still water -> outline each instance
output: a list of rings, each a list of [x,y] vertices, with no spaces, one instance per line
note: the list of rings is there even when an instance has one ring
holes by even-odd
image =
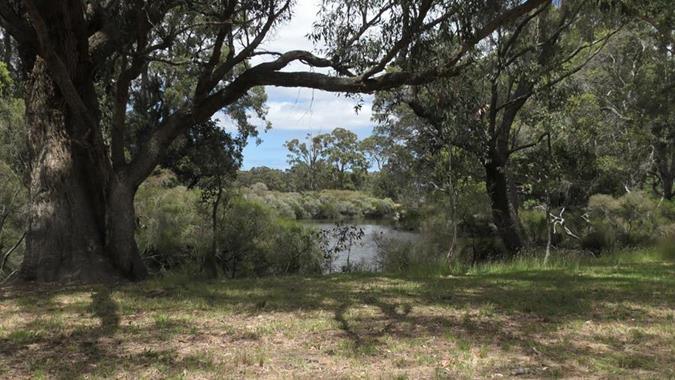
[[[357,265],[359,269],[364,269],[374,271],[378,270],[377,260],[378,248],[378,241],[384,239],[405,242],[411,242],[419,238],[417,233],[398,230],[388,224],[378,221],[356,221],[354,222],[345,224],[355,226],[363,231],[363,237],[352,245],[351,251],[344,250],[338,253],[333,263],[332,268],[332,272],[340,272],[347,264],[348,257],[352,266]],[[337,226],[334,222],[318,221],[302,221],[306,224],[325,231],[329,231]],[[330,244],[334,246],[336,238],[330,237]]]

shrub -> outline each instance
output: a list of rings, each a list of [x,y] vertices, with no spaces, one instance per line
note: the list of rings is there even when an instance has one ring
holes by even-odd
[[[675,223],[675,199],[669,201],[664,199],[663,200],[659,200],[658,205],[659,210],[662,217],[666,220]]]
[[[318,219],[332,219],[330,220],[340,219],[341,215],[337,204],[328,199],[324,197],[319,197],[319,211],[315,218]]]
[[[318,246],[318,241],[312,229],[291,221],[280,219],[276,213],[261,203],[236,197],[220,215],[219,247],[223,247],[217,258],[218,265],[226,275],[233,278],[242,277],[290,274],[311,274],[320,273],[321,255]]]
[[[665,224],[667,219],[664,211],[668,208],[660,208],[657,202],[647,194],[638,191],[629,193],[617,198],[601,194],[590,197],[588,205],[591,226],[591,230],[582,240],[582,246],[592,250],[611,250],[622,247],[629,247],[649,245],[654,244],[659,238],[660,225]]]
[[[601,225],[597,225],[594,230],[582,237],[581,242],[581,247],[596,254],[603,252],[610,252],[615,250],[617,246],[617,240],[613,229]]]
[[[397,222],[397,226],[404,230],[413,231],[419,229],[424,219],[421,210],[414,208],[410,208],[401,211],[398,215]]]
[[[397,207],[393,200],[389,198],[383,199],[373,199],[370,207],[366,213],[363,215],[368,218],[383,218],[394,214]]]
[[[377,242],[378,249],[376,258],[378,267],[384,272],[391,273],[402,273],[409,272],[415,261],[417,261],[414,254],[415,250],[414,244],[409,242],[401,243],[400,241],[378,237]]]
[[[140,251],[150,270],[156,272],[162,272],[199,261],[199,252],[205,241],[209,241],[207,212],[200,210],[200,192],[193,190],[189,190],[182,186],[172,187],[166,187],[160,182],[150,181],[141,186],[136,197],[136,211],[139,224],[137,231],[137,240]]]
[[[521,210],[519,214],[521,222],[526,234],[532,243],[539,245],[547,244],[548,236],[548,221],[543,210],[532,209],[530,210]]]
[[[321,273],[321,253],[319,249],[317,236],[314,230],[299,223],[291,221],[279,221],[277,226],[278,230],[274,239],[274,250],[271,255],[272,271],[275,274],[317,274]]]
[[[6,252],[20,241],[27,226],[27,192],[17,175],[2,161],[0,161],[0,265],[2,265],[3,257]],[[4,263],[4,273],[0,272],[0,282],[7,275],[11,274],[17,268],[22,260],[24,249],[24,245],[20,244],[7,259]]]
[[[261,276],[300,273],[305,274],[320,273],[321,256],[318,246],[318,240],[312,229],[286,219],[295,219],[294,198],[268,197],[264,191],[262,197],[252,192],[245,197],[235,195],[232,199],[224,200],[219,210],[217,244],[219,251],[216,257],[216,264],[222,272],[231,277]],[[152,178],[140,187],[136,200],[136,208],[139,221],[137,240],[144,259],[153,272],[164,272],[181,268],[196,272],[205,262],[204,258],[207,253],[212,254],[212,231],[209,205],[202,202],[201,191],[174,185],[170,175],[164,175]],[[273,203],[275,207],[269,207],[268,203]]]
[[[302,219],[307,219],[318,218],[321,212],[321,202],[316,198],[314,194],[304,194],[299,201],[302,209]]]
[[[497,236],[496,226],[492,222],[492,218],[484,214],[476,214],[465,217],[459,224],[459,230],[463,240],[461,257],[464,261],[468,260],[472,263],[495,260],[506,256],[506,251],[501,241]]]
[[[332,220],[351,219],[364,217],[369,218],[380,218],[393,217],[397,207],[391,199],[378,199],[361,192],[345,190],[325,190],[318,192],[308,192],[304,193],[268,191],[264,186],[256,184],[244,190],[244,197],[250,200],[260,202],[273,209],[283,218],[292,219],[327,219]]]
[[[675,242],[675,223],[669,223],[671,224],[662,225],[659,229],[659,233],[662,240],[669,242]]]
[[[256,194],[259,195],[264,195],[267,191],[268,193],[268,188],[266,184],[261,182],[257,182],[250,186],[251,191]]]

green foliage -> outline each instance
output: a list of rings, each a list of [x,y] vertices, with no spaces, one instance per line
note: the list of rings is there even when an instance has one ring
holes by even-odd
[[[321,272],[321,257],[316,236],[312,229],[291,221],[280,220],[273,211],[260,203],[242,198],[234,198],[221,215],[221,229],[218,236],[222,250],[217,257],[218,263],[225,274],[231,278],[242,277],[293,274],[316,274]]]
[[[617,238],[614,230],[605,225],[597,225],[593,230],[582,237],[580,244],[582,249],[588,250],[596,254],[615,250],[617,245]]]
[[[6,97],[12,87],[13,83],[11,76],[6,64],[4,62],[0,62],[0,97]]]
[[[270,191],[264,184],[256,184],[243,190],[243,196],[249,200],[264,204],[274,210],[280,216],[287,219],[326,219],[330,220],[367,218],[374,219],[389,218],[393,217],[398,209],[398,205],[390,199],[381,199],[370,196],[362,192],[345,190],[324,190],[316,192],[306,192],[302,193]]]
[[[288,163],[293,167],[286,173],[294,177],[295,188],[299,190],[318,190],[332,188],[353,190],[362,188],[366,180],[369,163],[356,134],[343,128],[336,128],[330,133],[315,135],[308,134],[303,143],[298,139],[289,140],[283,145],[289,150]]]
[[[366,264],[362,265],[351,261],[351,250],[364,238],[365,234],[364,230],[356,225],[344,224],[338,222],[332,228],[326,229],[322,228],[319,232],[320,247],[323,254],[323,267],[325,272],[331,273],[334,269],[334,263],[340,253],[346,253],[346,263],[340,268],[341,272],[351,272],[366,271]]]
[[[293,182],[290,174],[281,170],[268,168],[269,167],[255,167],[246,171],[240,171],[237,175],[235,186],[242,187],[250,187],[258,183],[262,183],[269,189],[274,191],[287,192],[293,191],[297,188]]]
[[[201,193],[195,190],[189,190],[183,186],[170,186],[173,179],[170,175],[162,179],[154,177],[142,185],[137,194],[135,204],[139,227],[137,231],[137,242],[143,257],[151,270],[158,271],[163,271],[175,269],[184,265],[194,265],[199,262],[199,255],[206,249],[205,245],[209,237],[207,213],[200,205]]]
[[[377,263],[380,269],[381,270],[386,273],[409,273],[414,266],[421,260],[418,260],[419,256],[415,254],[415,244],[408,242],[402,243],[399,241],[392,239],[386,239],[382,238],[377,241],[378,248],[377,255]]]
[[[12,96],[12,88],[14,85],[3,63],[0,61],[0,160],[9,166],[9,169],[15,173],[20,178],[21,182],[26,183],[29,170],[29,151],[27,131],[23,120],[25,109],[23,100]]]
[[[663,205],[668,203],[658,201],[643,192],[631,192],[617,198],[607,195],[600,194],[592,196],[589,200],[588,208],[590,219],[591,229],[582,240],[582,246],[596,252],[613,250],[617,248],[650,245],[665,237],[660,235],[666,233],[662,226],[669,224],[669,207]]]
[[[530,242],[536,245],[545,245],[548,239],[548,221],[543,210],[539,209],[532,209],[530,210],[521,210],[519,214],[522,225]]]
[[[23,101],[12,96],[14,84],[5,64],[0,61],[0,280],[18,268],[21,262],[25,248],[24,244],[19,244],[15,250],[9,252],[16,244],[21,242],[27,227],[27,208],[28,192],[26,187],[28,171],[28,141],[23,120],[24,106]]]
[[[215,263],[221,272],[231,277],[263,276],[299,273],[306,274],[320,273],[321,256],[318,246],[318,240],[313,230],[297,223],[280,218],[276,210],[257,201],[235,195],[230,199],[224,200],[218,212],[216,244],[218,248]],[[187,188],[176,184],[176,179],[169,172],[162,172],[142,185],[136,197],[136,207],[139,224],[137,240],[144,259],[151,269],[161,273],[179,269],[195,272],[204,264],[205,257],[212,252],[211,208],[202,201],[203,195],[201,190]]]
[[[668,198],[672,197],[672,186],[675,176],[675,152],[675,130],[673,123],[672,74],[675,70],[675,62],[667,46],[672,43],[671,28],[663,28],[672,18],[672,12],[654,10],[664,8],[659,2],[649,1],[637,6],[631,2],[622,2],[632,20],[614,37],[603,51],[580,73],[577,86],[584,89],[569,102],[571,122],[581,126],[578,146],[595,156],[599,182],[605,186],[594,191],[617,195],[622,193],[625,185],[632,189],[644,188],[645,182],[651,182],[654,189]],[[595,139],[607,142],[603,144],[594,144]]]
[[[20,245],[12,254],[5,259],[5,254],[20,241],[27,227],[27,191],[16,174],[11,169],[7,164],[0,160],[0,280],[17,269],[22,259],[24,251],[24,246]]]

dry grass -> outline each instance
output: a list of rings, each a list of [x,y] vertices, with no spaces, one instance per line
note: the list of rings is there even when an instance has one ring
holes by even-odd
[[[376,275],[339,275],[317,278],[290,278],[213,282],[197,282],[174,278],[114,287],[76,287],[64,289],[1,288],[0,293],[0,377],[5,378],[302,378],[634,378],[675,378],[675,267],[671,262],[642,258],[633,262],[591,264],[573,269],[492,269],[458,277],[405,278]]]

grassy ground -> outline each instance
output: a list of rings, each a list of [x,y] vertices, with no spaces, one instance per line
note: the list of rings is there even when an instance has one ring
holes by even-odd
[[[225,378],[491,378],[675,378],[675,264],[649,252],[636,252],[616,258],[579,264],[555,264],[545,268],[530,261],[474,269],[468,275],[430,278],[411,278],[376,275],[337,275],[318,278],[291,278],[212,282],[192,282],[175,278],[115,287],[78,287],[63,289],[0,288],[0,378]]]

